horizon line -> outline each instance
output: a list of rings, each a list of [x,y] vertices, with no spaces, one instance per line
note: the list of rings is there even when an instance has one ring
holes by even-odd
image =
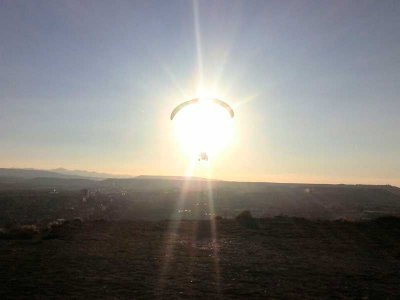
[[[43,169],[28,167],[0,167],[0,169],[27,170],[41,171],[45,171],[57,173],[56,169],[62,169],[68,171],[74,172],[75,171],[91,173],[96,173],[106,175],[119,176],[117,177],[105,177],[100,179],[134,179],[140,177],[166,177],[185,178],[192,178],[197,179],[217,181],[237,183],[256,183],[279,184],[308,185],[338,185],[361,186],[389,186],[393,187],[400,188],[400,186],[388,183],[381,184],[375,183],[357,183],[331,182],[311,182],[301,181],[297,182],[289,181],[250,180],[233,180],[225,179],[209,178],[197,176],[183,175],[166,175],[144,174],[135,175],[125,174],[121,174],[109,172],[93,171],[78,169],[68,169],[63,167],[59,167],[50,169]],[[87,175],[87,179],[91,179],[91,177]],[[84,177],[86,176],[78,175],[77,176]]]

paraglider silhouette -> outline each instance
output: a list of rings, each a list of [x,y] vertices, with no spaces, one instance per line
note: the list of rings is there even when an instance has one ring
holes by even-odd
[[[208,156],[206,152],[202,152],[199,154],[198,161],[203,160],[208,161]]]
[[[170,119],[173,120],[175,116],[180,110],[189,105],[199,103],[200,101],[200,99],[196,98],[188,101],[183,102],[176,107],[175,107],[171,114]],[[232,119],[234,116],[234,112],[232,108],[225,102],[221,100],[217,99],[211,99],[212,103],[222,106],[229,114]]]
[[[182,103],[175,107],[171,113],[170,118],[170,120],[173,120],[174,118],[181,110],[190,105],[195,104],[201,103],[202,99],[196,98],[195,99],[189,100]],[[235,117],[234,116],[234,112],[231,106],[225,102],[221,100],[215,98],[213,99],[209,99],[209,104],[210,103],[221,106],[222,108],[226,110],[230,117],[231,118]],[[203,152],[205,151],[199,153],[198,157],[198,161],[208,161],[209,158],[207,152]]]

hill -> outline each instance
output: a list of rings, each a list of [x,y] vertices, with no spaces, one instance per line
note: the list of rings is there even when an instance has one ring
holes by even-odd
[[[77,178],[37,177],[32,178],[14,177],[0,177],[0,222],[22,222],[43,218],[74,216],[87,219],[99,218],[120,220],[125,219],[156,220],[173,218],[196,219],[205,219],[218,215],[231,219],[244,210],[249,210],[255,217],[272,217],[282,215],[312,219],[347,219],[351,220],[375,218],[386,215],[400,216],[400,188],[384,185],[339,185],[319,184],[268,183],[209,181],[201,178],[161,177],[138,176],[140,177],[123,179],[113,178],[101,180]],[[27,173],[31,176],[38,174],[32,171]]]
[[[10,185],[0,191],[0,225],[10,222],[23,223],[45,219],[78,217],[87,220],[99,219],[120,220],[207,219],[220,215],[226,218],[232,218],[247,209],[256,217],[290,216],[311,219],[321,219],[328,220],[345,219],[350,220],[371,219],[387,215],[400,216],[400,195],[397,189],[390,187],[326,186],[316,187],[310,192],[309,187],[303,186],[292,187],[284,186],[261,186],[239,189],[235,186],[214,184],[212,193],[209,192],[207,183],[202,181],[186,182],[158,180],[138,180],[120,181],[108,180],[103,182],[80,179],[62,179],[36,178],[18,184],[19,188],[10,189]],[[51,183],[51,188],[46,188]]]
[[[6,168],[0,168],[0,179],[1,181],[3,177],[6,178],[17,178],[30,179],[39,177],[54,178],[85,178],[81,176],[80,176],[64,174],[52,171],[45,170],[31,169]]]
[[[61,174],[67,175],[75,177],[80,177],[96,179],[115,178],[129,178],[133,176],[125,175],[119,175],[107,173],[98,172],[82,170],[70,170],[63,168],[57,168],[50,171],[55,172]]]

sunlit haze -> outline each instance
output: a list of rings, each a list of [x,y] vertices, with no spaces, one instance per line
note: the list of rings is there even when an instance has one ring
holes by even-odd
[[[193,175],[227,180],[293,182],[391,184],[400,186],[400,1],[117,1],[0,1],[0,167],[51,169],[59,167],[131,175]],[[229,103],[236,112],[233,119],[220,107],[206,101],[182,109],[174,120],[170,121],[170,113],[178,104],[197,97],[215,97]],[[209,153],[210,161],[196,161],[200,151]]]

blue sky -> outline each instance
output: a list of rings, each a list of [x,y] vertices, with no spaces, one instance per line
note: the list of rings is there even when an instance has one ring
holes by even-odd
[[[213,176],[222,179],[312,182],[377,183],[400,184],[400,2],[393,1],[102,1],[1,1],[0,9],[0,165],[4,167],[65,168],[93,170],[136,175],[145,174],[181,175],[188,166],[173,137],[169,113],[178,102],[195,97],[197,84],[202,72],[206,89],[216,88],[217,94],[236,107],[234,142],[213,165]]]

